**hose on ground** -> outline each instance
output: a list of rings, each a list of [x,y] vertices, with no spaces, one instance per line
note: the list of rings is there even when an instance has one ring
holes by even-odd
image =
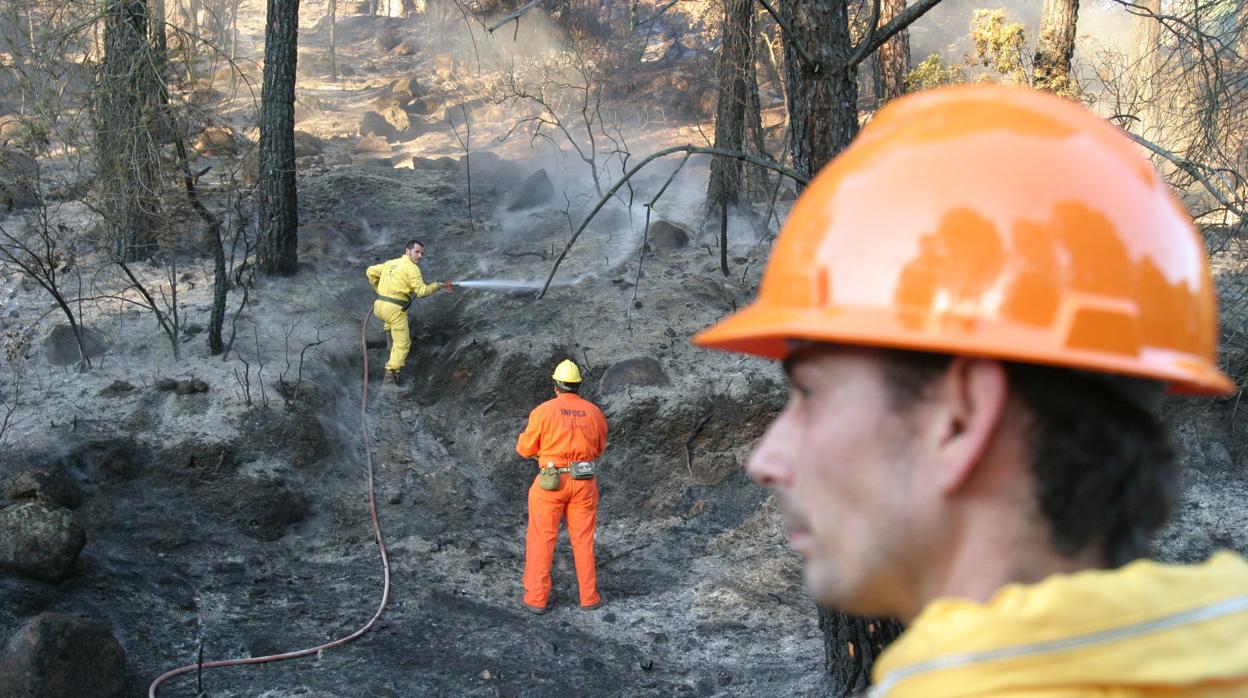
[[[363,371],[361,409],[361,433],[366,463],[369,507],[374,532],[382,563],[383,573],[383,588],[381,601],[374,615],[365,625],[351,634],[321,645],[295,651],[272,655],[201,662],[180,667],[166,672],[153,681],[148,690],[148,698],[156,698],[157,689],[166,681],[176,676],[201,669],[264,663],[297,658],[319,653],[325,650],[344,645],[360,637],[372,629],[383,613],[387,605],[390,589],[390,574],[387,551],[384,543],[377,512],[374,481],[374,472],[368,435],[367,409],[368,405],[368,358],[366,337],[368,324],[373,315],[371,309],[364,319],[361,334],[361,348],[363,359]]]

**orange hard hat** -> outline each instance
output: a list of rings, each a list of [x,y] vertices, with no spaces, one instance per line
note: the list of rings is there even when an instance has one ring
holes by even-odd
[[[960,354],[1142,377],[1167,382],[1175,393],[1222,394],[1236,387],[1216,366],[1217,322],[1216,302],[1203,244],[1189,217],[1155,170],[1121,131],[1074,103],[1040,91],[981,85],[937,89],[901,98],[884,107],[845,151],[818,174],[796,202],[777,239],[754,303],[693,338],[698,345],[783,359],[797,340]]]

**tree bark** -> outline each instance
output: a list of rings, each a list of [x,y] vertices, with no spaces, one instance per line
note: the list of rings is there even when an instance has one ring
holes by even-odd
[[[878,106],[905,93],[904,78],[911,70],[911,61],[908,30],[903,30],[886,42],[879,48],[872,66],[876,100]],[[881,26],[891,20],[906,8],[906,0],[881,0],[880,19]]]
[[[819,626],[824,633],[827,674],[826,678],[837,696],[854,696],[864,691],[871,686],[871,668],[883,649],[902,632],[902,628],[897,621],[890,619],[867,618],[848,616],[820,607],[819,612]]]
[[[1071,94],[1076,86],[1071,70],[1071,62],[1074,51],[1079,0],[1044,0],[1036,50],[1033,63],[1033,82],[1035,87],[1064,94]]]
[[[1156,16],[1160,11],[1160,0],[1138,0],[1138,4],[1150,14],[1133,15],[1132,24],[1131,65],[1137,90],[1136,94],[1138,123],[1132,128],[1142,136],[1154,142],[1161,142],[1157,104],[1160,60],[1161,38],[1161,24]]]
[[[851,45],[846,0],[812,0],[804,2],[787,2],[779,9],[791,34],[785,35],[785,67],[790,128],[790,150],[795,170],[811,177],[850,143],[858,131],[856,67],[847,65]],[[794,45],[799,43],[812,61],[806,62]]]
[[[724,18],[721,31],[722,39],[718,69],[719,95],[716,114],[715,147],[733,151],[742,151],[746,119],[746,108],[750,83],[748,75],[753,72],[753,0],[724,0]],[[724,202],[736,204],[740,197],[742,162],[733,158],[715,157],[712,161],[707,197],[709,205],[718,207]]]
[[[789,147],[795,170],[812,176],[844,149],[858,133],[857,92],[857,66],[849,61],[852,48],[846,0],[809,0],[784,3],[779,10],[785,26],[785,66],[790,129]],[[830,696],[846,697],[856,694],[869,684],[872,665],[879,652],[901,632],[897,622],[858,618],[820,607],[819,622],[825,638],[825,678]]]
[[[329,0],[328,7],[329,37],[328,35],[328,53],[331,70],[331,80],[336,83],[339,79],[336,58],[336,26],[337,0]]]
[[[148,8],[146,0],[107,0],[104,16],[104,55],[98,78],[95,109],[95,134],[97,177],[97,193],[114,254],[128,261],[146,259],[156,252],[159,229],[159,180],[158,151],[152,132],[153,118],[156,113],[156,80],[148,44]]]
[[[259,150],[260,168],[259,237],[257,253],[258,268],[265,273],[283,275],[295,274],[297,267],[297,200],[294,157],[294,105],[297,52],[298,0],[268,0],[265,39],[265,60],[261,101]]]

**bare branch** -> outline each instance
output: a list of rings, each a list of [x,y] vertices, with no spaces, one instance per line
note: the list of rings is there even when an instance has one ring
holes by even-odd
[[[922,16],[940,2],[940,0],[920,0],[916,4],[910,5],[886,24],[877,30],[873,30],[851,53],[846,62],[846,68],[858,65],[881,46]],[[872,22],[872,28],[878,20],[877,14]]]
[[[758,0],[762,5],[775,20],[781,29],[786,41],[791,45],[804,63],[811,66],[815,66],[816,62],[811,57],[809,53],[798,42],[788,37],[794,37],[795,34],[790,26],[772,6],[767,0]]]
[[[486,29],[491,34],[497,29],[511,21],[516,21],[518,30],[519,18],[546,0],[532,0],[514,12]]]
[[[1230,200],[1225,192],[1202,172],[1215,170],[1204,164],[1190,160],[1175,153],[1134,133],[1126,132],[1132,139],[1152,152],[1164,158],[1196,179],[1218,201],[1227,209],[1244,220],[1248,220],[1248,211]]]
[[[687,144],[668,148],[656,152],[647,157],[624,174],[621,180],[612,186],[603,196],[578,227],[556,260],[538,297],[544,297],[559,266],[573,245],[594,217],[616,193],[633,176],[651,162],[665,156],[680,152],[691,154],[705,154],[736,158],[777,172],[803,184],[809,181],[808,177],[798,172],[774,162],[739,152],[710,147],[698,147]]]

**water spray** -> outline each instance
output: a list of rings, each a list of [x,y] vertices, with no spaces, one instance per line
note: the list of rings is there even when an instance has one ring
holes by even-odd
[[[535,293],[541,290],[542,284],[538,282],[496,279],[487,279],[485,280],[471,280],[452,282],[454,288],[473,288],[508,293]]]

